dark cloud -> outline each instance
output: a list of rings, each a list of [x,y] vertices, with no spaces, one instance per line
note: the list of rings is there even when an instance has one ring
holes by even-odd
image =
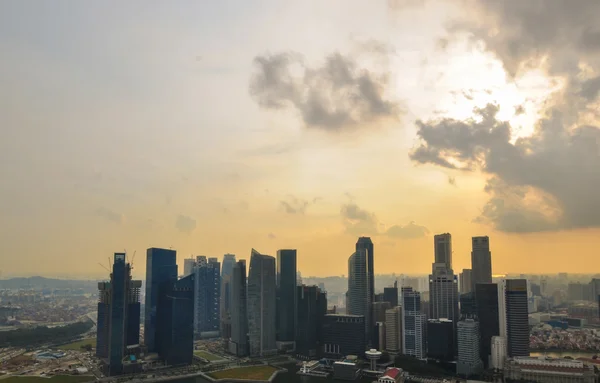
[[[426,227],[418,225],[414,222],[410,222],[410,223],[404,226],[400,225],[396,225],[392,226],[386,231],[386,235],[390,237],[406,239],[410,239],[419,238],[423,237],[430,233]]]
[[[289,196],[287,200],[280,201],[280,205],[287,214],[305,214],[306,209],[309,205],[309,201],[308,201],[291,196]]]
[[[448,178],[447,179],[449,184],[453,186],[456,186],[456,178],[452,176],[448,176]]]
[[[562,114],[555,110],[538,122],[532,136],[518,139],[514,144],[510,142],[511,127],[507,122],[499,121],[496,117],[498,106],[490,105],[476,111],[480,118],[463,121],[444,119],[417,123],[419,136],[423,142],[410,154],[413,161],[469,171],[478,169],[491,176],[485,190],[492,195],[477,221],[491,223],[499,230],[510,232],[530,232],[588,227],[600,227],[600,215],[594,213],[600,210],[600,155],[600,131],[598,127],[585,125],[572,128],[564,122]]]
[[[353,203],[349,203],[341,206],[341,214],[347,233],[356,236],[367,235],[371,236],[380,235],[385,235],[390,237],[408,239],[418,238],[428,234],[429,230],[423,226],[420,226],[412,222],[405,226],[399,225],[395,225],[384,231],[385,225],[379,221],[375,214],[359,207]]]
[[[103,207],[97,209],[95,213],[99,216],[109,221],[116,223],[122,223],[124,220],[124,215],[116,212],[110,209]]]
[[[586,100],[591,101],[595,100],[598,96],[600,92],[600,76],[593,78],[586,81],[582,84],[581,89],[580,95],[586,99]]]
[[[295,109],[300,115],[306,126],[330,130],[335,130],[377,122],[382,119],[398,117],[401,111],[399,103],[386,99],[385,91],[389,84],[389,71],[369,70],[359,64],[357,57],[335,53],[328,56],[322,67],[311,67],[305,64],[303,57],[296,53],[289,52],[255,57],[254,62],[257,69],[251,78],[249,89],[251,95],[260,106],[267,109],[281,109],[288,108]],[[364,52],[372,56],[386,54],[380,44],[369,43],[370,48]]]
[[[196,220],[188,216],[180,215],[179,215],[176,220],[175,227],[182,232],[189,234],[195,230],[196,226]]]

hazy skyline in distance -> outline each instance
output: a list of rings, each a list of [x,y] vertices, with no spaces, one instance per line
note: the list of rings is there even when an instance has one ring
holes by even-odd
[[[347,274],[347,262],[359,235],[371,236],[375,246],[375,273],[429,273],[433,259],[433,234],[452,233],[455,273],[470,267],[471,236],[490,235],[493,273],[597,272],[600,243],[600,24],[600,2],[593,0],[518,1],[464,0],[319,1],[233,0],[214,2],[169,1],[60,1],[7,0],[0,3],[0,271],[12,275],[101,274],[107,258],[117,251],[137,251],[135,276],[144,276],[146,247],[176,248],[180,267],[190,254],[220,257],[227,252],[248,259],[251,248],[272,256],[281,248],[297,248],[301,274],[318,276]]]

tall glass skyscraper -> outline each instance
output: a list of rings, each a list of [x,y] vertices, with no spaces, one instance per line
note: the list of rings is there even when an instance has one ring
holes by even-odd
[[[450,233],[442,233],[434,236],[434,241],[435,263],[445,264],[446,269],[452,269],[452,241]]]
[[[421,313],[421,298],[419,292],[415,291],[410,287],[401,288],[403,304],[403,319],[402,323],[403,353],[407,355],[411,355],[419,359],[424,359],[426,356],[426,339],[425,335],[426,325],[426,319],[425,315]]]
[[[224,254],[221,270],[220,314],[221,322],[221,337],[225,339],[229,339],[231,335],[231,311],[230,307],[231,297],[231,280],[233,272],[233,268],[236,262],[235,254]]]
[[[177,278],[176,250],[153,248],[147,250],[146,277],[145,300],[144,340],[149,352],[158,352],[155,341],[157,328],[157,307],[160,288],[167,287]]]
[[[364,248],[360,248],[348,258],[348,280],[347,303],[347,315],[358,315],[364,317],[366,341],[367,345],[371,343],[372,309],[373,296],[370,292],[370,287],[368,267],[368,250]]]
[[[472,269],[471,282],[474,290],[476,285],[480,283],[492,283],[492,271],[491,256],[489,238],[488,236],[483,236],[479,237],[472,237],[472,248],[471,257]]]
[[[194,268],[195,276],[195,312],[194,319],[195,333],[199,335],[203,333],[213,333],[217,336],[220,328],[220,305],[221,295],[220,291],[221,287],[220,268],[220,264],[216,258],[211,258],[207,259],[205,256],[198,256]]]
[[[505,299],[507,342],[508,356],[512,357],[523,356],[529,356],[529,333],[528,310],[528,303],[527,280],[523,279],[507,279],[505,282]]]
[[[365,317],[366,326],[367,346],[371,346],[372,342],[371,334],[373,330],[372,315],[372,304],[375,300],[374,254],[374,246],[370,237],[359,237],[355,247],[357,252],[364,250],[366,253],[367,264],[368,288],[367,292],[369,300],[367,314]]]
[[[251,356],[261,356],[277,354],[276,339],[276,269],[275,258],[271,256],[261,254],[252,248],[249,271],[248,282],[247,304],[249,333],[249,351]]]
[[[287,249],[285,250],[278,250],[277,255],[277,340],[283,342],[292,342],[295,340],[297,320],[297,274],[297,250]]]
[[[240,260],[233,266],[231,281],[231,336],[229,344],[229,351],[233,354],[241,357],[248,355],[248,328],[247,305],[247,291],[246,268],[246,264],[245,260]]]
[[[500,335],[499,313],[498,294],[498,285],[493,283],[475,284],[475,293],[477,304],[477,314],[479,322],[480,339],[481,345],[480,349],[481,359],[486,367],[489,366],[492,349],[492,338]]]

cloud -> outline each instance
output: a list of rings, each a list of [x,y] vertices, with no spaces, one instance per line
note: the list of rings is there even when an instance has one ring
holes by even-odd
[[[406,239],[410,239],[419,238],[423,237],[430,233],[426,227],[418,225],[414,222],[410,222],[410,223],[404,226],[400,225],[396,225],[392,226],[386,231],[386,235],[390,237]]]
[[[510,143],[511,129],[510,123],[497,120],[498,107],[493,104],[474,112],[480,118],[463,121],[448,119],[429,121],[417,121],[418,133],[422,143],[409,154],[413,162],[469,171],[478,170],[490,176],[485,189],[491,196],[477,221],[491,223],[496,229],[507,232],[532,232],[592,227],[600,227],[600,215],[594,213],[600,210],[600,154],[600,127],[587,125],[572,126],[566,123],[561,112],[554,108],[536,124],[534,133],[528,137],[518,139],[515,143]]]
[[[286,200],[281,200],[280,203],[281,208],[288,214],[304,214],[307,208],[310,204],[308,200],[299,199],[293,196],[289,196]]]
[[[254,62],[256,69],[250,80],[249,92],[260,107],[267,109],[292,109],[298,112],[306,126],[331,131],[379,122],[384,119],[396,119],[401,112],[400,103],[387,99],[385,94],[389,84],[390,75],[388,70],[377,70],[373,65],[369,70],[365,66],[361,66],[357,57],[336,52],[327,56],[322,66],[314,67],[307,65],[300,54],[291,52],[255,56]],[[381,44],[372,42],[362,51],[370,56],[387,54],[387,50],[381,48]]]
[[[268,236],[268,238],[272,240],[276,239],[276,235],[272,233],[269,233]]]
[[[184,233],[185,233],[189,234],[195,230],[196,226],[196,220],[188,216],[180,215],[179,215],[176,220],[176,221],[175,225],[177,229]]]
[[[341,206],[341,215],[346,229],[346,233],[357,236],[368,235],[370,236],[383,235],[396,238],[409,239],[419,238],[428,234],[429,230],[423,226],[420,226],[412,222],[405,226],[399,225],[395,225],[385,230],[385,225],[379,221],[375,214],[359,207],[354,203],[349,203]]]
[[[96,210],[96,214],[101,217],[109,221],[119,224],[123,222],[125,218],[124,215],[113,211],[109,209],[104,207],[101,207]]]
[[[448,176],[448,178],[447,179],[449,184],[453,186],[456,186],[456,178],[452,176]]]

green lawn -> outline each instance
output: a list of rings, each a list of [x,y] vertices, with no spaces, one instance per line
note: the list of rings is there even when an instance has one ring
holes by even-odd
[[[223,358],[213,354],[206,351],[200,350],[195,350],[194,353],[194,355],[205,359],[209,361],[211,361],[222,360]]]
[[[217,379],[237,379],[260,380],[267,381],[277,369],[271,366],[265,365],[261,365],[259,366],[253,366],[236,368],[214,372],[209,374],[212,378]]]
[[[82,347],[83,346],[87,344],[91,345],[92,349],[95,349],[96,345],[96,338],[87,338],[89,339],[84,339],[70,343],[59,346],[58,348],[62,350],[75,350],[79,351],[83,350]]]
[[[14,376],[4,379],[0,380],[3,383],[80,383],[91,382],[95,381],[95,376],[77,375],[57,375],[49,378],[45,377],[33,376]]]

